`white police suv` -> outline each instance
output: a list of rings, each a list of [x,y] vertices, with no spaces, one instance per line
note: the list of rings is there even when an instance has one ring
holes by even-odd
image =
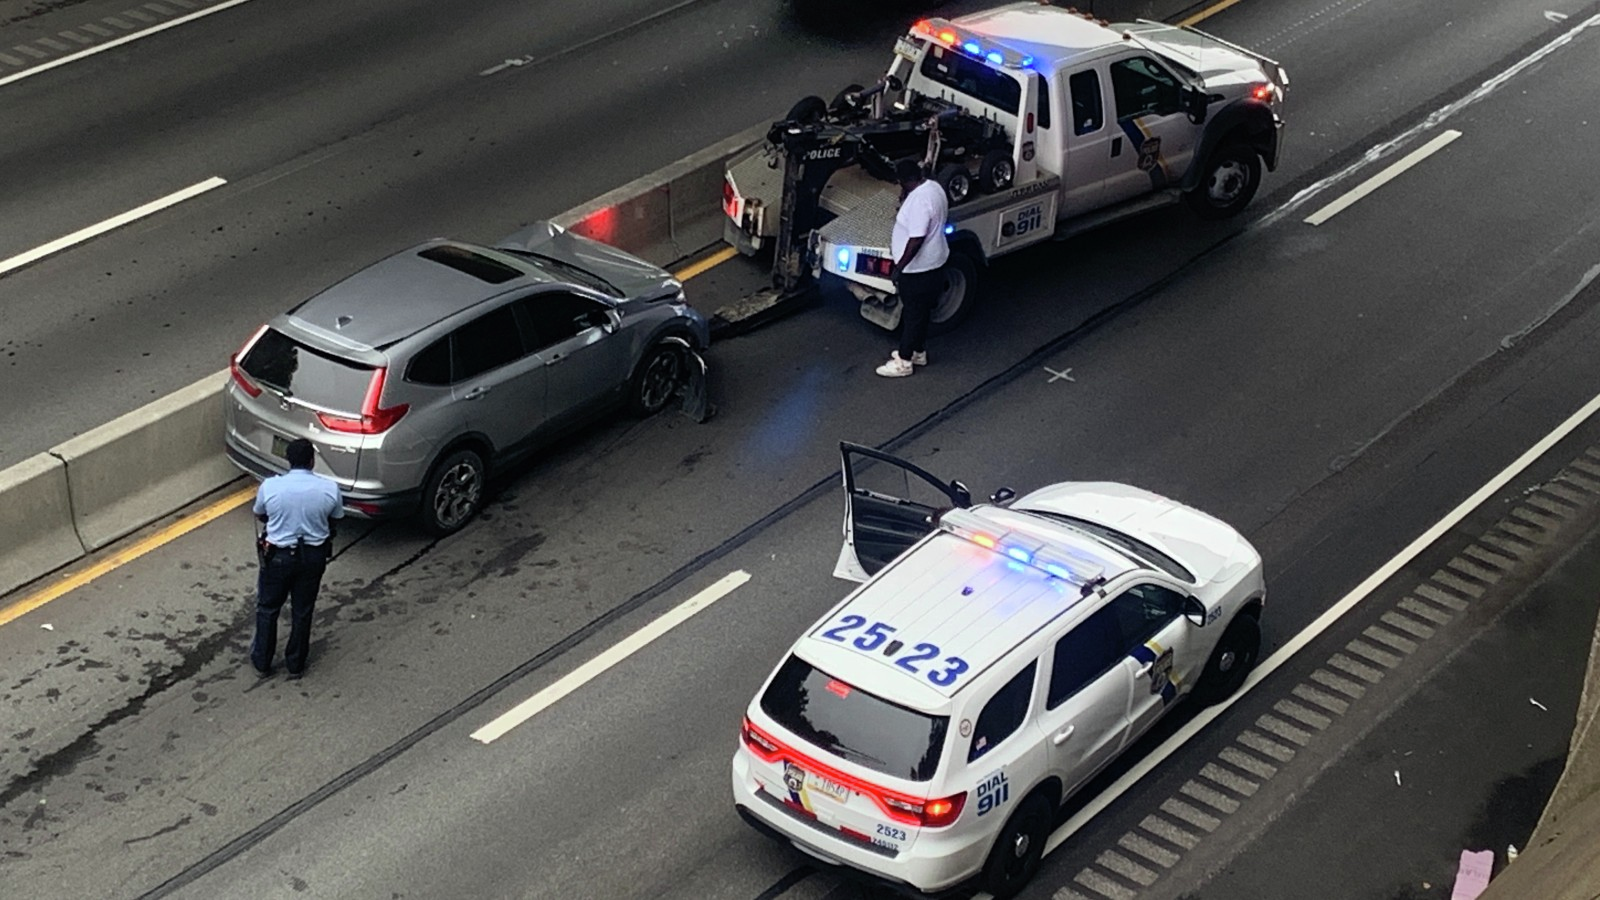
[[[844,546],[837,575],[865,581],[798,640],[749,705],[731,770],[735,807],[751,825],[826,862],[849,866],[890,884],[932,893],[976,880],[999,898],[1013,896],[1035,873],[1059,806],[1187,694],[1212,703],[1237,690],[1258,655],[1264,586],[1260,556],[1238,532],[1215,518],[1145,490],[1113,483],[1061,483],[1018,498],[1008,490],[977,506],[960,482],[943,482],[916,466],[865,446],[841,444],[847,504]],[[895,480],[895,489],[866,485]]]

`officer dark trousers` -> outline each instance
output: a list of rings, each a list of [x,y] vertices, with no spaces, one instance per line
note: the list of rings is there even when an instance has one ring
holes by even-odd
[[[290,674],[299,674],[306,668],[314,607],[327,559],[325,546],[301,546],[289,548],[271,548],[261,566],[258,583],[258,599],[255,636],[251,649],[252,662],[259,672],[270,670],[275,653],[279,612],[287,598],[291,606],[291,629],[285,652],[285,665]]]

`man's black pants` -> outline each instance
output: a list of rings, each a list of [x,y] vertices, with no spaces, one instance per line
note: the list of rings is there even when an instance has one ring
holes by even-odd
[[[926,351],[925,344],[933,309],[949,285],[944,269],[940,268],[928,272],[902,273],[897,283],[897,291],[902,307],[899,357],[909,362],[914,353]]]
[[[290,673],[300,673],[306,668],[314,607],[327,559],[325,546],[292,549],[274,548],[269,558],[262,563],[259,576],[255,637],[251,649],[251,662],[260,671],[270,670],[275,653],[279,612],[287,599],[291,606],[291,630],[285,649],[285,665]]]

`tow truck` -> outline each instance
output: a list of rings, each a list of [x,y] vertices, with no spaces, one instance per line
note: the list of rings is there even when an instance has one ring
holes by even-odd
[[[1146,20],[1114,24],[1079,11],[1030,0],[952,19],[924,18],[897,40],[888,70],[873,86],[849,85],[830,102],[807,96],[770,128],[763,143],[728,162],[723,197],[725,239],[748,256],[772,248],[774,290],[792,296],[837,278],[860,303],[862,317],[889,330],[899,326],[900,308],[890,276],[891,233],[899,199],[891,172],[898,159],[918,159],[949,194],[949,285],[933,312],[933,329],[947,331],[969,315],[979,294],[979,273],[994,258],[1049,240],[1058,240],[1159,207],[1185,201],[1204,220],[1240,214],[1256,193],[1264,170],[1276,169],[1283,138],[1282,104],[1289,77],[1276,61],[1196,29]]]

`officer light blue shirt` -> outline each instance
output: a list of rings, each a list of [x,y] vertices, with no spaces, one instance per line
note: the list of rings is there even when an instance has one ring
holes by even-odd
[[[302,541],[307,545],[323,544],[329,537],[328,520],[343,517],[343,508],[338,486],[332,480],[304,469],[291,469],[288,473],[267,478],[261,484],[253,507],[255,514],[267,516],[266,538],[269,543],[281,547],[291,547]]]

